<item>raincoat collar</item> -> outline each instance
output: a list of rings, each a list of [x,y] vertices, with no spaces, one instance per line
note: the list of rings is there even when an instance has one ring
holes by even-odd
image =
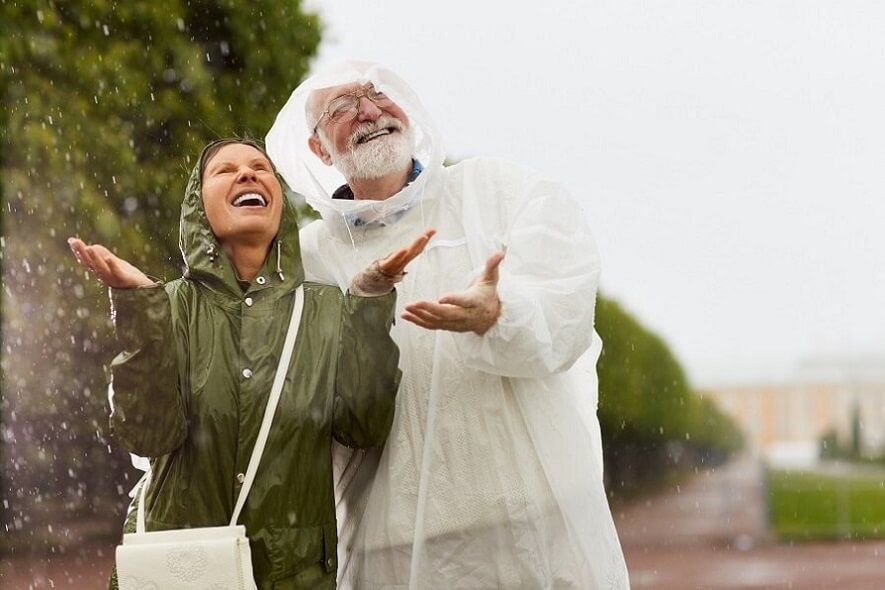
[[[223,295],[238,299],[242,298],[244,291],[233,264],[223,251],[209,224],[203,204],[200,165],[202,154],[217,142],[213,142],[203,149],[189,177],[181,209],[179,245],[185,265],[185,277],[202,283],[210,289]],[[290,292],[303,282],[304,278],[298,234],[297,214],[293,202],[292,192],[278,173],[284,196],[282,207],[280,227],[277,235],[272,242],[261,272],[249,285],[245,293],[274,289],[274,298]]]
[[[331,197],[333,199],[354,200],[354,195],[352,190],[349,185],[345,184],[335,190]],[[406,182],[407,185],[415,181],[419,175],[423,170],[423,166],[418,160],[412,159],[412,168]]]
[[[349,227],[358,228],[384,227],[397,221],[411,208],[412,202],[407,202],[398,209],[388,210],[379,215],[367,210],[357,213],[345,214],[344,218]],[[340,186],[330,197],[335,200],[355,200],[354,195],[348,184]],[[413,159],[412,169],[407,179],[406,186],[415,181],[423,170],[423,167],[419,161]]]

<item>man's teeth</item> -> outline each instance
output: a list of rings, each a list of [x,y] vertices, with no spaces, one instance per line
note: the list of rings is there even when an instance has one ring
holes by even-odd
[[[372,133],[367,135],[360,139],[358,143],[365,143],[372,140],[384,135],[387,135],[393,132],[390,130],[392,129],[386,128],[385,129],[381,129]]]
[[[267,206],[266,199],[261,195],[257,193],[248,193],[238,196],[233,203],[234,207],[249,206],[260,206],[264,207]]]

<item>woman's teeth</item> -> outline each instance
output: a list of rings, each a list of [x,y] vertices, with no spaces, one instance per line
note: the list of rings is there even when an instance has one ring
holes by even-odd
[[[266,199],[261,195],[257,193],[247,193],[237,197],[233,203],[234,207],[251,206],[257,206],[266,207],[267,205]]]

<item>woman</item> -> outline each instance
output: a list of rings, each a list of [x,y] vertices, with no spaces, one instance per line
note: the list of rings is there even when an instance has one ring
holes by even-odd
[[[151,458],[152,478],[147,494],[147,530],[227,525],[253,448],[286,333],[296,288],[303,283],[296,214],[264,150],[254,142],[235,139],[218,141],[205,148],[189,180],[182,207],[179,243],[186,265],[184,277],[163,285],[99,245],[90,246],[75,238],[68,240],[79,262],[109,287],[120,353],[111,363],[111,431],[127,451]],[[304,308],[291,365],[258,472],[240,519],[249,535],[256,581],[260,589],[334,588],[337,564],[335,512],[330,455],[332,439],[354,448],[382,445],[390,429],[399,377],[397,348],[389,336],[395,304],[394,284],[409,261],[421,251],[433,232],[428,231],[411,245],[365,270],[350,288],[366,297],[344,294],[336,287],[304,282]],[[130,511],[125,530],[134,531],[134,511]]]

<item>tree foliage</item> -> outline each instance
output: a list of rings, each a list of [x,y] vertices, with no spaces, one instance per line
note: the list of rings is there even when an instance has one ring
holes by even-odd
[[[30,535],[31,544],[55,543],[40,515],[59,509],[68,515],[118,510],[131,483],[126,481],[128,458],[113,450],[107,441],[104,367],[114,352],[105,291],[77,268],[65,242],[68,236],[104,243],[151,274],[172,279],[181,273],[176,231],[186,177],[201,146],[219,136],[250,134],[261,138],[289,94],[304,75],[321,38],[318,18],[304,11],[299,2],[249,3],[227,0],[90,1],[0,0],[4,33],[0,40],[0,81],[3,89],[1,146],[3,230],[0,245],[3,279],[2,407],[4,524],[12,534]]]
[[[667,346],[659,337],[642,326],[614,301],[600,297],[597,303],[596,325],[603,341],[603,351],[598,365],[600,394],[599,417],[606,448],[606,466],[611,478],[610,485],[635,484],[661,476],[673,463],[691,462],[721,458],[741,447],[742,437],[736,425],[715,407],[710,400],[693,391],[681,366]]]

